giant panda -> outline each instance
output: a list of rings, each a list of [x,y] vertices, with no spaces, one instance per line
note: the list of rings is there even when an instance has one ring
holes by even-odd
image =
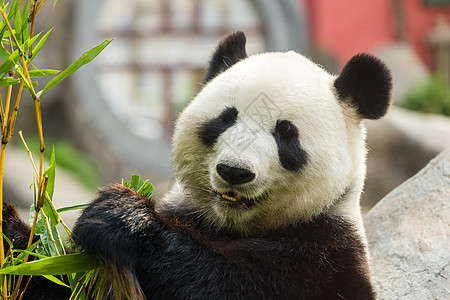
[[[223,37],[213,54],[205,76],[203,88],[178,117],[174,129],[172,157],[175,179],[172,189],[161,199],[148,199],[121,185],[117,184],[101,189],[97,198],[83,211],[74,229],[75,241],[84,251],[98,256],[108,267],[112,289],[110,297],[118,299],[375,299],[368,261],[368,252],[359,203],[366,172],[366,153],[364,119],[379,119],[385,115],[391,102],[392,79],[389,70],[379,59],[367,54],[359,54],[350,59],[338,76],[331,75],[307,58],[295,52],[264,53],[248,57],[245,50],[246,38],[243,32],[235,32]]]

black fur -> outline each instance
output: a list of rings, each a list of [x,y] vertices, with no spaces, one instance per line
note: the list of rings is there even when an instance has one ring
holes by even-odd
[[[298,129],[292,122],[285,120],[278,120],[273,135],[277,144],[279,157],[281,165],[286,169],[293,171],[301,169],[305,165],[307,161],[308,156],[305,150],[300,146]]]
[[[391,102],[392,78],[391,73],[384,63],[377,58],[368,54],[358,54],[349,60],[343,69],[341,73],[334,83],[335,88],[339,98],[344,101],[349,101],[350,104],[356,108],[358,113],[362,118],[371,119],[379,119],[385,115]]]
[[[218,46],[215,51],[209,63],[209,66],[203,82],[205,84],[230,67],[239,61],[247,57],[245,46],[246,42],[246,37],[244,33],[240,31],[236,31],[226,36],[220,41]]]
[[[21,220],[17,211],[12,204],[4,203],[3,208],[3,232],[13,243],[14,249],[26,249],[31,231],[31,228]],[[40,276],[36,276],[32,278],[22,299],[27,300],[56,300],[69,299],[71,293],[70,289],[53,283],[46,279]],[[29,278],[28,276],[24,276],[21,285],[20,292],[22,292]],[[9,245],[4,241],[5,253],[7,253],[9,249]],[[33,242],[37,241],[38,237],[34,237]]]
[[[106,262],[131,271],[137,279],[147,299],[375,299],[370,282],[364,248],[351,225],[338,217],[324,216],[317,217],[314,221],[273,231],[257,236],[241,238],[218,235],[212,236],[181,222],[174,218],[168,220],[163,218],[155,212],[151,201],[138,195],[127,188],[118,185],[101,190],[99,196],[89,207],[84,210],[74,229],[77,244],[82,246],[88,252],[99,256]]]
[[[208,121],[201,125],[198,131],[198,134],[203,143],[208,146],[212,146],[217,141],[218,137],[230,127],[234,125],[237,119],[238,113],[237,109],[233,107],[229,107],[224,110],[220,115],[215,118]]]

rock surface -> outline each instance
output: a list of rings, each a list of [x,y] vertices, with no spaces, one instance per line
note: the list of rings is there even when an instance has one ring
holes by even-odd
[[[379,299],[449,299],[450,289],[450,148],[441,153],[416,175],[394,190],[377,204],[366,216],[364,220],[369,241],[369,247],[372,259],[372,267],[373,279]]]

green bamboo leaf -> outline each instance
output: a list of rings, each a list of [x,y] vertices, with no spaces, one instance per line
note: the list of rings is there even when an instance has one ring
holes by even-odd
[[[32,81],[32,86],[34,87],[39,85],[38,82],[34,81]],[[28,89],[29,89],[29,86],[27,85],[23,86]]]
[[[20,11],[18,8],[15,12],[14,17],[14,25],[16,33],[16,37],[19,44],[23,44],[24,42],[22,34],[22,20],[21,16]]]
[[[130,184],[132,189],[136,191],[138,190],[139,180],[140,182],[140,176],[138,175],[132,175],[131,181]]]
[[[50,33],[52,32],[53,28],[51,28],[41,39],[36,45],[33,50],[32,54],[31,61],[35,58],[45,43]]]
[[[1,23],[0,21],[0,40],[3,40],[4,33],[6,32],[7,26],[6,28],[6,24],[3,20]],[[7,41],[2,41],[5,42]]]
[[[40,236],[41,241],[48,256],[56,256],[60,255],[65,254],[65,251],[59,232],[56,227],[57,222],[53,222],[50,218],[48,225],[46,221],[45,216],[50,217],[45,213],[45,209],[43,206],[43,210],[46,216],[42,215],[42,211],[40,212],[38,217],[39,227],[39,234],[38,232],[38,228],[36,225],[36,234]],[[55,242],[53,245],[52,237]],[[55,250],[55,243],[57,245]]]
[[[47,190],[46,190],[51,201],[53,198],[55,179],[56,160],[55,155],[55,149],[53,145],[53,147],[50,162],[50,164],[43,174],[43,177],[47,176],[48,174]]]
[[[41,34],[42,33],[39,33],[31,39],[29,38],[21,45],[22,51],[24,51],[25,58],[27,57],[28,53],[29,47],[34,44],[34,42],[38,39]]]
[[[22,21],[21,28],[21,32],[22,40],[24,41],[28,39],[29,38],[28,21],[28,14],[29,0],[26,0],[24,5],[23,8],[22,14],[22,18],[21,23]]]
[[[86,52],[66,69],[60,73],[55,77],[45,86],[43,90],[42,90],[37,93],[38,97],[39,97],[44,93],[53,87],[67,77],[83,66],[91,61],[102,51],[110,44],[112,40],[106,40],[102,42],[102,43]]]
[[[145,188],[139,193],[145,197],[150,197],[152,194],[152,192],[154,188],[152,184],[151,183],[147,183],[145,187]]]
[[[77,205],[61,208],[57,209],[58,214],[59,213],[69,211],[81,209],[83,209],[89,206],[89,204],[80,204],[82,205]]]
[[[19,2],[18,0],[14,0],[12,4],[9,12],[7,16],[8,18],[9,21],[16,12],[19,8]]]
[[[2,46],[0,46],[0,57],[3,61],[7,59],[8,59],[8,57],[12,54],[9,51]]]
[[[3,62],[0,66],[0,78],[4,77],[14,66],[18,64],[18,61],[20,57],[18,50],[17,50],[10,54]],[[26,51],[30,45],[34,43],[34,41],[40,36],[38,35],[37,35],[31,39],[28,39],[22,46],[23,51]]]
[[[51,76],[55,75],[60,72],[60,70],[46,69],[39,69],[37,70],[30,70],[28,71],[29,75],[31,78],[40,77]],[[0,51],[1,53],[1,49]]]
[[[18,50],[17,50],[7,57],[0,66],[0,78],[4,77],[18,62],[20,56]]]
[[[9,244],[11,250],[13,248],[13,244],[11,240],[2,232],[0,233],[4,236],[3,237],[8,244]]]
[[[46,196],[44,202],[44,204],[43,209],[45,213],[50,219],[52,224],[55,226],[59,223],[61,219],[52,202],[49,197]]]
[[[59,285],[64,286],[68,288],[70,288],[70,286],[69,286],[65,283],[52,275],[44,275],[42,276],[49,280]]]
[[[59,256],[51,257],[35,261],[29,262],[14,266],[11,266],[0,269],[0,274],[27,275],[62,275],[72,273],[76,273],[94,269],[100,266],[100,260],[94,256],[84,253],[76,253],[74,254],[70,254]]]
[[[35,230],[35,235],[40,236],[40,244],[36,251],[38,253],[47,256],[57,256],[58,254],[56,251],[53,243],[51,237],[55,240],[56,246],[60,254],[64,254],[65,252],[59,233],[56,227],[58,222],[52,220],[49,215],[53,214],[54,212],[59,219],[59,215],[56,211],[53,212],[52,206],[50,201],[47,201],[48,197],[44,201],[44,205],[42,209],[47,217],[50,218],[48,227],[44,216],[43,216],[41,210],[38,214]],[[30,210],[30,220],[32,214],[34,217],[34,205],[31,205]]]
[[[24,258],[29,255],[31,255],[41,259],[47,258],[48,256],[37,253],[31,251],[25,250],[14,250],[13,253],[19,253],[24,255],[25,257],[20,259],[21,260],[23,261]]]
[[[9,21],[19,8],[19,2],[16,0],[14,0],[9,12],[7,15],[7,17],[8,21]],[[0,23],[0,39],[3,38],[3,35],[7,28],[5,20],[2,20]],[[6,10],[6,7],[3,9]],[[7,5],[9,4],[8,2]]]
[[[20,81],[20,79],[18,79],[10,77],[5,77],[1,79],[0,80],[0,87],[7,86],[19,83]]]
[[[38,244],[40,244],[40,241],[37,241],[34,243],[29,247],[25,250],[18,250],[18,252],[22,252],[17,256],[17,260],[18,259],[23,261],[29,254],[26,252],[30,252],[34,253],[33,251],[37,248]],[[35,253],[34,256],[35,255],[40,255]]]
[[[123,179],[121,180],[121,184],[133,190],[142,196],[147,197],[151,197],[153,189],[154,189],[153,185],[147,180],[145,180],[141,179],[139,175],[132,175],[131,180],[132,181],[128,182]]]
[[[7,32],[6,30],[3,36],[3,43],[8,43],[9,46],[9,39],[7,39],[10,35],[11,37],[11,33],[8,29]],[[13,27],[12,34],[15,35],[16,31]]]

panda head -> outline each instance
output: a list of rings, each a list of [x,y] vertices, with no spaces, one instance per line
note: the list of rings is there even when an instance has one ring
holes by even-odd
[[[261,54],[248,57],[245,50],[245,35],[241,32],[235,32],[225,37],[219,44],[212,57],[202,90],[180,115],[177,121],[173,141],[173,162],[181,197],[176,197],[176,205],[196,212],[201,221],[211,227],[245,235],[298,222],[307,221],[322,213],[330,211],[340,198],[356,197],[358,201],[365,175],[365,130],[360,120],[382,118],[390,105],[391,83],[390,72],[381,61],[367,54],[360,54],[350,59],[339,76],[333,76],[303,56],[294,52]]]

